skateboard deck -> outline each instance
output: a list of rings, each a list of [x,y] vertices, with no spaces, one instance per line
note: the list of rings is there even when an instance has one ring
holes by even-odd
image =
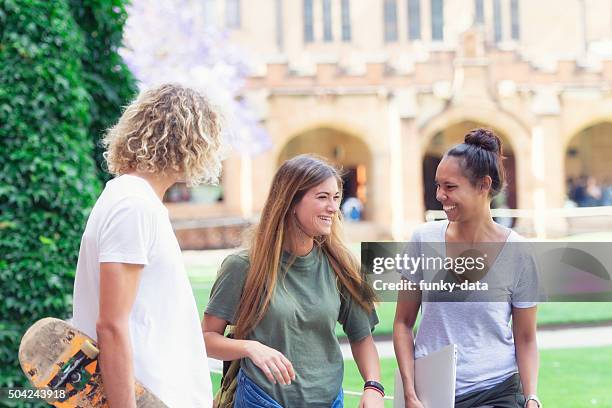
[[[99,370],[97,357],[98,351],[95,341],[88,336],[62,320],[54,318],[43,318],[32,325],[22,338],[19,350],[19,359],[22,369],[32,385],[38,389],[57,390],[52,396],[58,399],[47,399],[48,404],[62,408],[100,408],[108,406],[105,395],[101,374]],[[135,388],[137,407],[166,408],[165,404],[136,380]]]

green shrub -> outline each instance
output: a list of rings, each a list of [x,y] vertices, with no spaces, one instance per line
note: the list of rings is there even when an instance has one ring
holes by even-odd
[[[87,214],[100,188],[92,157],[93,145],[87,131],[90,124],[89,109],[90,98],[82,81],[83,73],[81,61],[85,48],[81,33],[76,25],[66,1],[0,0],[0,139],[2,143],[0,151],[0,314],[0,387],[21,386],[27,383],[17,361],[19,340],[29,325],[45,315],[66,318],[70,313],[74,274],[81,235]]]
[[[117,51],[122,42],[123,29],[127,16],[124,0],[70,0],[71,9],[75,20],[81,29],[85,42],[85,52],[81,58],[84,74],[85,86],[92,98],[90,105],[91,122],[89,126],[89,133],[94,143],[94,156],[98,170],[98,175],[101,181],[105,182],[109,180],[111,176],[106,170],[102,156],[103,148],[100,142],[103,132],[118,120],[124,106],[134,97],[137,91],[136,82],[133,76],[124,63]]]

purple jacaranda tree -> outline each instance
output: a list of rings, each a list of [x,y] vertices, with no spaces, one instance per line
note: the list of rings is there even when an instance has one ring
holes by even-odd
[[[239,152],[253,155],[268,149],[271,144],[268,134],[260,124],[257,115],[241,95],[245,79],[249,72],[246,55],[239,47],[229,42],[227,33],[206,24],[204,2],[193,0],[158,0],[153,2],[145,0],[133,0],[128,9],[129,16],[125,27],[124,38],[125,47],[121,49],[120,53],[139,82],[140,87],[144,88],[167,82],[180,83],[202,91],[221,111],[225,119],[225,136],[232,147]]]

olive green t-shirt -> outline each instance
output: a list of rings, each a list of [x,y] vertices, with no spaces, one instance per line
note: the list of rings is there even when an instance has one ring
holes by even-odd
[[[270,304],[264,317],[247,338],[258,341],[281,352],[292,363],[297,377],[290,385],[272,384],[258,367],[249,358],[241,359],[241,367],[247,376],[263,389],[268,395],[285,407],[330,407],[341,389],[343,377],[343,359],[339,343],[334,331],[336,322],[340,322],[350,342],[358,341],[371,334],[378,319],[374,311],[370,315],[348,296],[341,296],[336,281],[336,276],[323,252],[316,247],[305,257],[295,257],[283,252],[282,264],[286,265],[293,259],[286,275],[281,272]],[[212,291],[205,313],[221,318],[233,324],[249,265],[246,251],[226,257],[222,264]]]

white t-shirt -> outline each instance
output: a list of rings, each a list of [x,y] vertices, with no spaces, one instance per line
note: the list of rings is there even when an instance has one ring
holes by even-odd
[[[73,325],[97,340],[95,325],[99,315],[99,286],[100,262],[115,262],[144,265],[136,298],[130,314],[129,327],[133,353],[135,377],[170,407],[212,407],[212,388],[207,358],[195,300],[184,266],[181,251],[170,223],[167,210],[146,180],[132,175],[123,175],[108,182],[90,215],[82,238],[74,288]]]
[[[515,271],[504,291],[508,294],[508,302],[470,302],[422,301],[421,320],[415,340],[415,358],[421,358],[449,344],[456,344],[458,348],[456,380],[456,396],[489,389],[502,382],[518,371],[513,334],[511,324],[512,308],[528,308],[536,306],[537,291],[536,266],[535,260],[526,253],[522,252],[526,240],[515,232],[511,231],[488,276],[481,281],[486,281],[489,276],[500,276],[493,269],[501,271]],[[449,221],[443,220],[420,225],[413,234],[411,243],[425,243],[431,246],[435,243],[444,243]],[[423,270],[418,270],[414,275],[404,274],[404,278],[418,283],[423,277]],[[436,247],[443,259],[446,255],[443,244]],[[506,283],[495,280],[495,284]]]

